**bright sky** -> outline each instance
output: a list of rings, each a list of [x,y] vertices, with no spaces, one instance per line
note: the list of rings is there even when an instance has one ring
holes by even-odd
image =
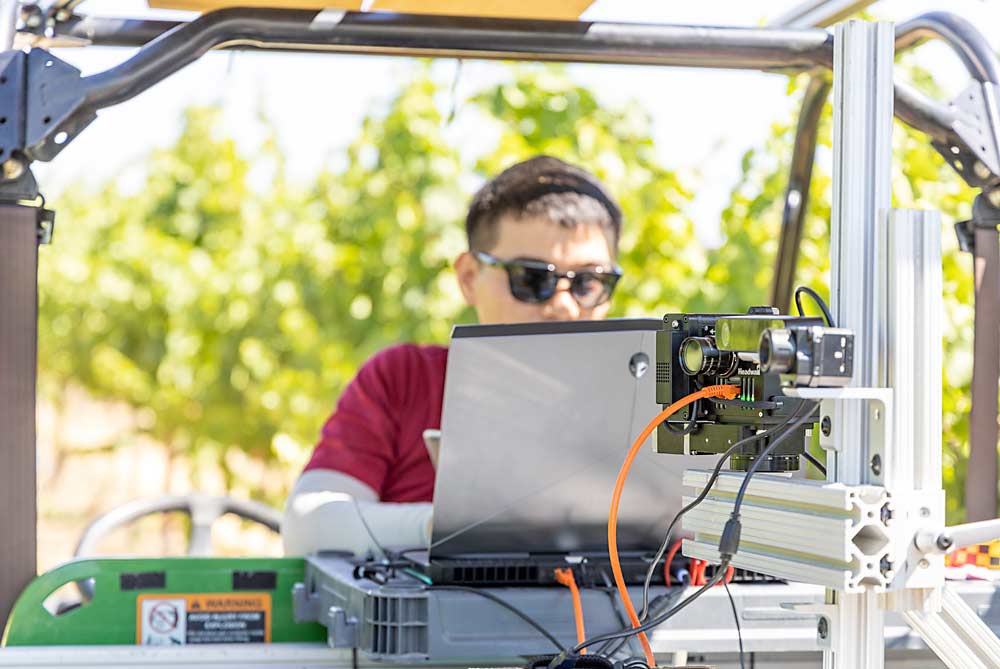
[[[80,179],[93,183],[115,177],[127,185],[138,186],[141,176],[135,167],[151,148],[168,145],[177,136],[182,108],[193,103],[218,103],[225,108],[227,130],[248,150],[260,139],[259,111],[274,121],[293,179],[308,180],[353,138],[365,113],[387,98],[412,73],[413,60],[365,56],[236,52],[213,52],[133,100],[100,112],[98,119],[67,147],[54,163],[35,165],[43,191],[53,196],[67,184]],[[772,121],[789,118],[794,108],[786,96],[785,77],[752,72],[675,69],[634,66],[572,65],[570,75],[597,92],[607,105],[641,104],[654,118],[654,136],[665,165],[683,170],[698,196],[692,210],[700,236],[706,243],[718,242],[718,215],[739,173],[739,157],[747,149],[763,140]],[[755,26],[781,14],[799,0],[701,0],[697,2],[668,2],[661,0],[598,0],[583,17],[592,20]],[[881,0],[869,10],[878,17],[899,22],[930,10],[946,8],[971,20],[1000,51],[1000,3],[981,0]],[[941,44],[929,44],[920,48],[918,58],[949,91],[958,92],[968,81],[960,62]],[[106,69],[129,57],[128,48],[60,49],[56,54],[88,74]],[[83,14],[114,16],[192,16],[146,9],[145,0],[89,0],[79,9]],[[506,76],[506,66],[489,62],[465,62],[457,86],[459,97]],[[458,127],[453,132],[457,146],[474,148],[490,140],[473,129]],[[434,72],[450,80],[456,68],[453,61],[441,61]]]

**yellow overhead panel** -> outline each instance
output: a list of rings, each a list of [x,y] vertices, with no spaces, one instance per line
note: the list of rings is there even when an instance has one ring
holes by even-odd
[[[506,18],[549,19],[576,20],[595,0],[373,0],[369,11],[390,11],[404,13],[499,17]]]
[[[361,9],[362,0],[147,0],[148,6],[154,8],[194,11],[203,13],[229,7],[255,7],[289,9],[339,9],[357,11]]]
[[[556,19],[575,20],[595,0],[375,0],[369,4],[359,0],[147,0],[149,7],[207,12],[227,7],[265,7],[289,9],[323,9],[327,8],[359,11],[364,3],[368,11],[388,11],[404,13],[539,19]]]

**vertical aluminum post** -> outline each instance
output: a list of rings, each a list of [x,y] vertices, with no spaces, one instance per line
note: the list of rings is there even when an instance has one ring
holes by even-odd
[[[892,210],[886,216],[887,256],[885,266],[887,349],[884,358],[889,384],[894,390],[893,443],[885,445],[883,478],[886,487],[895,490],[917,490],[927,496],[942,495],[942,344],[943,300],[940,214],[934,211]],[[935,519],[943,525],[944,517]]]
[[[881,317],[885,279],[880,272],[879,258],[885,258],[884,226],[878,225],[880,215],[889,210],[893,97],[892,69],[894,33],[892,24],[851,21],[836,26],[834,40],[834,77],[833,132],[834,164],[831,230],[831,306],[838,324],[856,331],[854,386],[886,386],[884,358],[887,331]],[[866,668],[881,669],[884,665],[883,631],[885,618],[876,593],[848,594],[829,591],[826,600],[836,606],[831,647],[824,652],[824,666],[830,669]],[[860,402],[844,402],[833,417],[832,434],[836,450],[830,479],[848,484],[882,483],[878,440],[873,438],[874,409]]]
[[[4,624],[15,600],[35,574],[36,566],[35,389],[36,385],[38,213],[35,207],[0,203],[0,538],[0,629]]]

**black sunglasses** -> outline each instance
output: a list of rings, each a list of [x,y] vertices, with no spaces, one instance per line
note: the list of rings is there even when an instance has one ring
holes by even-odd
[[[622,273],[619,267],[604,268],[600,266],[590,269],[560,273],[553,264],[538,260],[520,259],[505,261],[481,251],[473,251],[473,256],[486,265],[502,268],[507,272],[511,294],[518,300],[529,303],[543,303],[554,297],[560,279],[565,278],[570,281],[570,293],[582,308],[589,309],[601,305],[609,300]]]

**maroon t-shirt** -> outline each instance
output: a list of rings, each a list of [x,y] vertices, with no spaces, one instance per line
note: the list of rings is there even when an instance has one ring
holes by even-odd
[[[422,437],[424,429],[440,427],[447,354],[445,347],[402,344],[383,350],[367,361],[341,395],[334,412],[323,427],[320,440],[304,470],[329,469],[349,475],[371,486],[384,502],[432,502],[435,472]]]

